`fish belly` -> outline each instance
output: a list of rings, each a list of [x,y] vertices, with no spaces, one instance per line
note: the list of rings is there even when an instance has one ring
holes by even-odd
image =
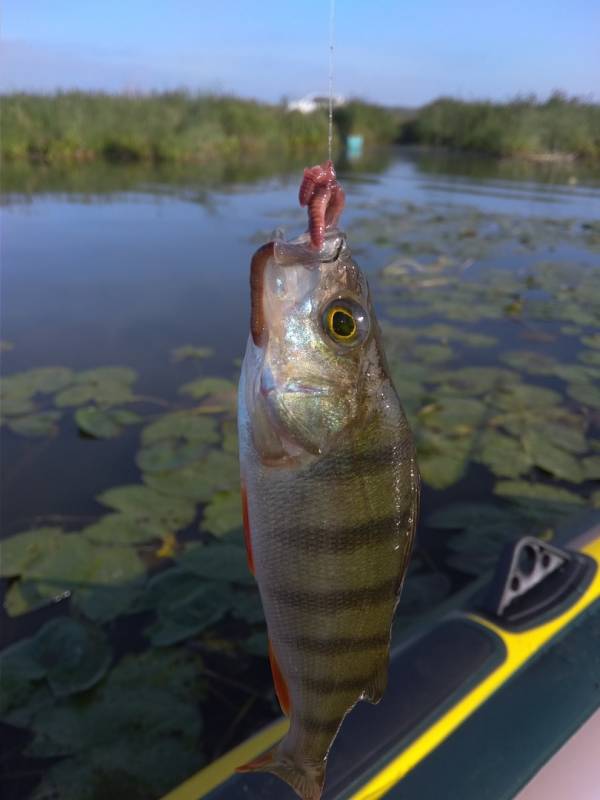
[[[412,442],[397,425],[383,431],[378,424],[375,434],[348,441],[327,457],[318,457],[299,468],[263,466],[252,453],[253,467],[247,471],[248,502],[254,563],[272,648],[288,688],[291,704],[291,728],[283,746],[295,762],[322,763],[345,714],[362,696],[377,703],[386,686],[391,621],[411,550],[416,512],[416,472]]]

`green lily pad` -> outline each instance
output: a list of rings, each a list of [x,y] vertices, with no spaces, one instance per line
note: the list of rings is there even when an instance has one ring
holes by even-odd
[[[61,416],[61,412],[53,411],[45,411],[29,415],[10,419],[7,424],[10,430],[17,434],[33,438],[37,438],[55,436],[58,432],[58,422]]]
[[[179,392],[205,402],[197,409],[200,410],[204,407],[207,412],[214,413],[219,413],[225,411],[234,411],[237,403],[237,388],[236,384],[229,380],[221,378],[211,377],[197,379],[180,387]]]
[[[585,364],[595,366],[600,366],[600,352],[593,350],[586,350],[578,354],[578,359]]]
[[[581,460],[581,466],[586,480],[600,480],[600,455],[591,455]]]
[[[173,361],[178,362],[188,359],[205,359],[214,356],[214,351],[213,347],[188,345],[184,345],[171,350],[171,357]]]
[[[451,348],[445,345],[439,344],[430,344],[428,345],[422,344],[414,347],[413,353],[416,358],[427,363],[436,364],[451,360],[455,356]]]
[[[227,613],[230,601],[230,592],[225,584],[198,579],[196,575],[180,569],[171,569],[149,582],[148,591],[158,597],[158,619],[148,627],[145,632],[154,646],[161,647],[170,646],[200,633],[221,620]]]
[[[75,420],[80,431],[95,438],[112,438],[120,434],[124,425],[141,423],[142,419],[138,414],[125,409],[104,409],[92,406],[77,409],[75,416]]]
[[[126,545],[147,543],[159,537],[155,525],[146,526],[135,518],[123,513],[114,513],[103,516],[96,522],[81,530],[81,534],[96,544],[111,545]]]
[[[157,474],[149,473],[144,473],[144,482],[159,492],[178,497],[188,498],[197,502],[206,502],[218,491],[239,491],[240,480],[239,475],[239,463],[237,455],[225,452],[211,450],[200,460],[183,468]]]
[[[512,351],[501,354],[501,360],[509,366],[521,371],[525,371],[535,375],[549,375],[553,374],[557,366],[557,362],[551,357],[544,354],[533,351],[521,350],[523,351]]]
[[[567,394],[579,403],[585,406],[591,407],[596,409],[600,409],[600,389],[596,386],[590,383],[570,383],[567,388]]]
[[[524,501],[531,500],[537,500],[579,506],[584,505],[584,500],[577,494],[561,487],[557,487],[546,484],[538,483],[532,483],[524,481],[500,481],[494,486],[494,491],[497,495],[513,498],[517,498]]]
[[[165,440],[142,448],[136,455],[136,463],[144,473],[161,473],[178,469],[202,460],[207,451],[206,447],[203,443],[189,442],[183,442],[175,440]]]
[[[162,795],[197,770],[203,763],[199,739],[203,727],[198,705],[204,694],[200,659],[180,650],[149,652],[124,658],[109,674],[103,683],[95,688],[85,702],[69,698],[36,714],[31,722],[35,737],[29,749],[31,756],[68,756],[45,771],[43,782],[35,791],[36,800],[72,800],[98,800],[108,795],[136,800]]]
[[[175,532],[191,523],[195,515],[195,504],[187,498],[164,494],[144,485],[133,484],[113,488],[104,492],[96,498],[99,502],[130,517],[144,527],[148,524],[155,524]]]
[[[582,342],[582,343],[588,347],[593,348],[600,349],[600,333],[593,334],[580,337]]]
[[[142,442],[146,446],[170,439],[182,440],[192,443],[202,443],[209,444],[217,442],[219,438],[216,422],[212,419],[204,416],[200,416],[192,411],[180,411],[166,414],[155,422],[145,427],[142,432]]]
[[[492,367],[464,367],[439,374],[438,379],[443,382],[444,395],[457,392],[463,396],[479,395],[492,391],[497,391],[502,388],[514,384],[519,378],[514,371],[508,369]]]
[[[505,410],[542,408],[560,404],[562,397],[558,392],[547,388],[531,384],[524,384],[516,382],[511,385],[506,385],[494,396],[494,402],[497,407]]]
[[[17,576],[22,574],[35,563],[47,557],[58,549],[63,543],[65,535],[61,528],[51,527],[44,527],[16,534],[3,540],[1,545],[0,576],[5,577]]]
[[[428,427],[432,427],[449,432],[457,428],[478,426],[484,418],[487,412],[487,408],[485,404],[475,398],[471,399],[454,396],[438,396],[435,402],[419,412],[419,421]]]
[[[77,374],[72,385],[55,395],[55,402],[58,407],[73,406],[80,406],[93,402],[101,406],[111,406],[131,402],[136,400],[130,388],[138,376],[134,370],[124,367],[103,367],[91,370],[87,370]]]
[[[46,623],[34,637],[2,652],[2,662],[17,662],[20,669],[24,669],[27,679],[46,679],[50,688],[54,695],[60,697],[78,693],[86,690],[98,683],[106,673],[112,660],[112,655],[105,636],[101,630],[67,617],[59,617]]]
[[[241,500],[239,491],[222,491],[215,494],[209,503],[205,506],[203,518],[201,525],[201,529],[212,533],[216,536],[221,536],[239,528],[242,526],[242,519]]]
[[[64,367],[42,367],[4,377],[1,384],[2,392],[8,395],[30,397],[36,394],[49,394],[60,390],[71,383],[74,377],[72,370]]]
[[[484,464],[498,477],[516,478],[528,472],[534,463],[529,454],[518,441],[496,430],[490,429],[483,432],[478,440],[476,460]]]
[[[572,483],[581,483],[584,479],[584,474],[577,458],[554,444],[543,433],[539,433],[535,430],[530,430],[524,434],[522,441],[526,453],[534,464],[549,473]]]
[[[195,544],[190,546],[176,559],[179,564],[187,570],[203,578],[219,581],[220,580],[243,584],[254,585],[255,580],[249,569],[245,549],[240,547],[223,543],[209,545]]]

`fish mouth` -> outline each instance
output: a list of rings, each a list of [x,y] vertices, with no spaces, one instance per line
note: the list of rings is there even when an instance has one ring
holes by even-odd
[[[265,398],[271,399],[274,394],[283,396],[289,394],[297,394],[309,396],[325,396],[331,393],[330,387],[322,384],[314,384],[299,380],[291,379],[282,384],[278,384],[275,379],[270,369],[264,369],[261,375],[260,384],[260,394]]]

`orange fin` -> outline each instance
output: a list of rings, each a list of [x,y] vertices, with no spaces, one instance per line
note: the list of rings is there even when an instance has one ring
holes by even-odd
[[[281,708],[285,715],[289,716],[291,707],[289,690],[283,676],[270,641],[269,640],[268,650],[269,658],[273,679],[275,691]]]
[[[253,557],[251,536],[250,529],[248,508],[248,504],[246,488],[244,483],[242,483],[241,488],[243,522],[244,539],[246,548],[249,571],[255,576],[255,570]]]
[[[291,763],[288,758],[281,756],[279,752],[279,745],[275,745],[272,749],[248,763],[236,768],[236,772],[269,772],[280,778],[292,787],[302,800],[320,800],[323,788],[325,773],[325,761],[316,766]]]

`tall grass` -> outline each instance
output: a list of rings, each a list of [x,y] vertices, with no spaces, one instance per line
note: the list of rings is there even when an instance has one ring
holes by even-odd
[[[444,97],[420,109],[416,117],[403,130],[404,141],[484,153],[496,156],[520,156],[566,154],[588,159],[600,159],[600,105],[569,98],[557,91],[544,103],[532,98],[518,98],[506,104],[496,104],[489,102],[466,102]]]
[[[230,163],[271,157],[322,158],[327,135],[327,115],[325,109],[309,114],[288,111],[284,106],[266,104],[230,97],[196,96],[181,92],[134,96],[71,92],[48,95],[13,94],[2,97],[1,151],[5,161],[31,160],[49,164],[100,159],[124,162],[194,162],[208,165],[216,159]],[[400,142],[439,146],[499,156],[517,156],[561,153],[600,161],[600,106],[556,93],[543,103],[529,96],[503,104],[487,102],[465,102],[444,97],[412,112],[354,100],[335,111],[336,136],[343,141],[351,133],[363,134],[367,145]]]

